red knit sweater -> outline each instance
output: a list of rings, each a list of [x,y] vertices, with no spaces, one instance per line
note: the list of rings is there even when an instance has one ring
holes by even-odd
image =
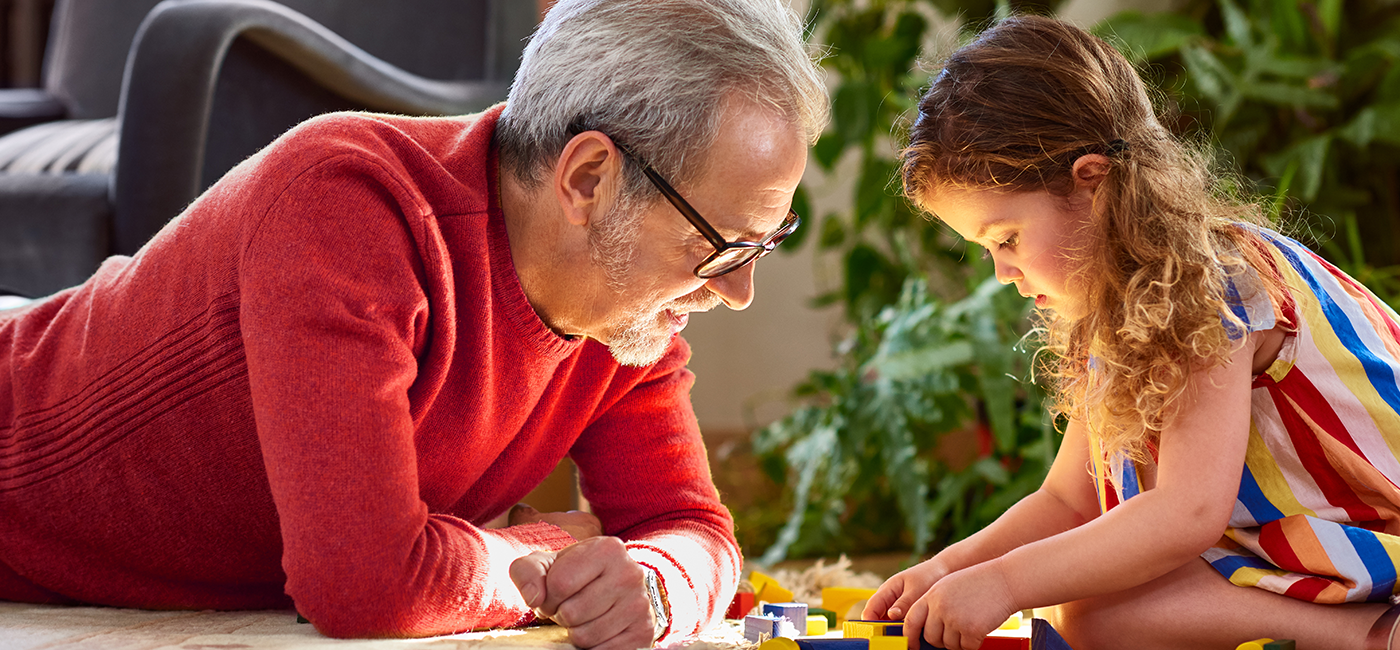
[[[512,560],[535,549],[559,549],[574,540],[548,523],[492,530],[478,528],[516,503],[568,454],[578,464],[583,490],[607,533],[626,539],[633,559],[658,571],[671,598],[673,636],[691,634],[718,617],[736,585],[740,560],[729,514],[718,500],[689,400],[688,346],[677,337],[663,360],[650,368],[621,368],[597,342],[563,339],[549,330],[529,306],[514,271],[499,203],[492,138],[499,107],[479,116],[436,119],[341,113],[308,121],[230,172],[133,258],[112,258],[86,283],[0,317],[0,599],[156,608],[296,608],[328,636],[418,636],[525,623],[532,618],[507,573]]]

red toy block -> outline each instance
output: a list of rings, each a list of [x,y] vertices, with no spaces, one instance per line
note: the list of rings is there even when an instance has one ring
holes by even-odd
[[[726,619],[742,619],[746,616],[754,609],[756,602],[755,593],[736,593],[727,610],[725,616]]]

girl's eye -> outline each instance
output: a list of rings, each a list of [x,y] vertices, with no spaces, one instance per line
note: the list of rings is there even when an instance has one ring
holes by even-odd
[[[998,248],[1002,249],[1007,248],[1013,248],[1019,243],[1019,233],[1014,233],[998,245]]]

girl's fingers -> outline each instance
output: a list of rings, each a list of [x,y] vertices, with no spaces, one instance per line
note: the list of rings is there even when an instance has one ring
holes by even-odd
[[[903,592],[903,582],[901,576],[897,575],[885,581],[868,601],[862,613],[862,618],[869,620],[877,620],[884,619],[887,614],[888,607]]]
[[[903,614],[911,610],[914,604],[923,594],[910,591],[903,594],[889,607],[887,611],[889,620],[899,620],[909,618]]]
[[[904,620],[903,632],[908,642],[909,650],[920,650],[921,645],[921,638],[926,638],[924,629],[928,610],[927,605],[922,599],[914,603]]]

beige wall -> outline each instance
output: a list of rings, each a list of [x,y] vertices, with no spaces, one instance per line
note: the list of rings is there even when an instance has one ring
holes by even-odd
[[[684,334],[694,350],[690,367],[697,377],[691,396],[702,430],[710,434],[741,432],[766,424],[787,413],[786,393],[812,369],[833,367],[832,338],[841,318],[836,309],[814,310],[808,306],[813,297],[836,282],[839,270],[833,260],[814,260],[812,241],[794,255],[774,254],[759,262],[755,273],[756,297],[752,306],[743,312],[733,312],[721,307],[711,313],[694,315]],[[855,170],[850,165],[840,166],[832,176],[823,175],[815,163],[810,161],[804,181],[816,206],[803,228],[813,227],[817,216],[849,205]],[[1173,0],[1069,0],[1062,8],[1060,16],[1085,28],[1120,10],[1131,8],[1149,12],[1169,9]],[[791,0],[795,9],[805,13],[806,0]]]

